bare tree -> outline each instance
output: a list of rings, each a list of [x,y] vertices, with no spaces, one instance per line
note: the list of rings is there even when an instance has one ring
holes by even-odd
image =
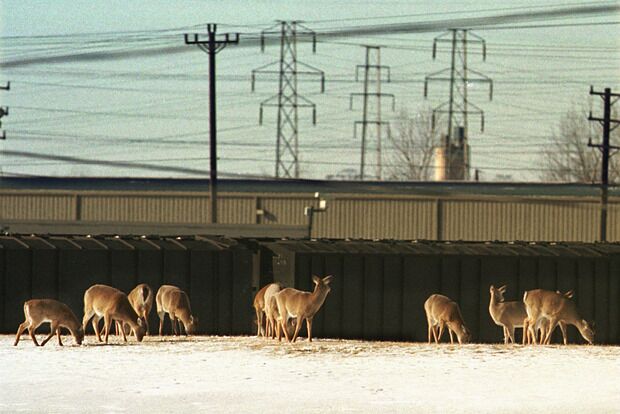
[[[588,139],[592,138],[593,143],[600,143],[603,129],[598,124],[588,121],[588,112],[585,107],[571,109],[561,119],[557,131],[553,133],[550,144],[545,147],[542,155],[544,162],[545,170],[541,175],[541,180],[556,182],[575,182],[592,183],[600,181],[601,155],[599,150],[588,146]],[[616,182],[620,175],[620,159],[610,158],[609,181]],[[615,130],[611,136],[612,143],[616,140],[620,140],[620,134]]]
[[[433,149],[440,144],[441,133],[439,128],[433,129],[431,123],[432,111],[428,109],[412,114],[403,108],[396,119],[390,127],[388,137],[392,148],[386,162],[389,180],[430,180],[433,175]]]

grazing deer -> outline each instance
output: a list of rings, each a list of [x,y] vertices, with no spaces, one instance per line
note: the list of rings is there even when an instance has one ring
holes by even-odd
[[[142,318],[145,324],[146,330],[146,335],[149,335],[149,327],[148,316],[151,312],[153,301],[153,297],[152,290],[148,284],[143,283],[136,286],[128,295],[128,300],[138,315],[138,316]],[[117,336],[119,329],[119,324],[117,321]],[[128,325],[125,325],[125,333],[128,333],[127,329]]]
[[[312,276],[315,287],[313,292],[308,292],[302,291],[292,288],[285,288],[275,294],[278,311],[277,336],[280,342],[282,330],[288,342],[295,342],[299,333],[303,319],[306,320],[308,335],[308,341],[312,342],[312,327],[313,317],[321,307],[331,289],[329,285],[334,276],[330,275],[323,278]],[[296,318],[296,324],[294,333],[291,339],[287,330],[287,323],[290,318]]]
[[[264,335],[266,330],[266,325],[263,331],[263,325],[265,321],[265,305],[266,307],[265,298],[265,294],[267,290],[271,286],[275,284],[273,282],[272,284],[268,284],[261,288],[256,294],[253,302],[253,306],[255,310],[257,323],[257,337]]]
[[[524,321],[524,332],[528,331],[528,337],[532,332],[533,328],[543,319],[548,320],[548,325],[543,331],[540,342],[542,344],[549,344],[553,330],[559,323],[562,330],[564,343],[566,346],[567,340],[565,329],[561,324],[567,324],[574,325],[579,331],[582,336],[588,343],[592,344],[594,339],[595,333],[590,323],[581,317],[577,309],[576,304],[570,299],[573,295],[572,290],[564,294],[557,292],[540,289],[536,289],[524,292],[523,302],[525,304],[527,316]],[[535,332],[532,339],[536,343]],[[524,344],[526,343],[524,334]]]
[[[266,322],[265,331],[265,336],[273,338],[275,337],[276,328],[276,324],[278,320],[279,314],[277,306],[277,302],[274,295],[282,290],[282,286],[278,283],[273,283],[268,285],[264,295],[264,313]]]
[[[35,335],[35,331],[43,322],[50,322],[51,331],[47,338],[44,339],[40,346],[43,346],[52,338],[54,334],[57,334],[59,346],[62,346],[60,327],[64,327],[69,329],[77,344],[81,346],[84,336],[84,331],[78,319],[69,307],[63,303],[53,299],[33,299],[25,302],[23,308],[24,309],[25,321],[19,325],[15,339],[14,346],[17,346],[21,335],[25,329],[28,329],[31,338],[36,346],[39,346]]]
[[[489,313],[495,323],[499,326],[503,326],[504,340],[505,344],[515,343],[514,334],[515,328],[523,327],[524,320],[527,316],[524,303],[517,301],[512,301],[506,302],[503,296],[506,290],[506,285],[497,288],[493,285],[490,285],[490,292]]]
[[[162,285],[157,292],[156,299],[157,312],[160,320],[159,331],[159,335],[163,336],[163,324],[166,312],[170,318],[174,335],[180,334],[180,324],[177,332],[177,326],[179,318],[183,324],[185,330],[185,334],[189,335],[193,334],[199,321],[191,313],[190,301],[186,293],[178,287],[170,285]]]
[[[428,343],[431,344],[431,335],[435,341],[438,344],[445,328],[447,325],[451,344],[453,344],[453,332],[456,333],[459,344],[467,343],[471,335],[464,323],[458,304],[446,296],[438,294],[433,294],[425,301],[424,306],[426,314],[428,326]]]
[[[538,319],[535,325],[529,324],[528,328],[524,330],[524,344],[536,344],[538,340],[542,341],[546,334],[549,327],[549,320],[543,317]],[[564,343],[567,344],[567,330],[566,323],[562,320],[558,321],[558,325],[561,331]],[[571,290],[563,294],[567,298],[571,299],[575,293]],[[562,294],[558,289],[555,293]]]
[[[98,326],[99,319],[104,318],[105,342],[107,344],[112,320],[128,324],[134,332],[138,341],[141,342],[145,333],[144,323],[135,311],[128,300],[127,295],[115,288],[106,285],[96,284],[87,289],[84,295],[84,315],[82,323],[84,332],[89,321],[92,317],[92,325],[99,342],[103,342],[102,341]],[[121,331],[124,341],[127,342],[125,331],[122,328]]]

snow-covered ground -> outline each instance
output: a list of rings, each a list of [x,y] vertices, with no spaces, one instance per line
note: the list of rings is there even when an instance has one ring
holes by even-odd
[[[73,338],[65,337],[65,347],[58,347],[55,337],[43,348],[35,347],[26,333],[18,347],[13,347],[13,336],[0,335],[0,412],[65,413],[69,412],[142,413],[180,412],[239,413],[299,412],[304,413],[349,412],[390,413],[510,412],[541,413],[559,412],[590,413],[620,412],[620,347],[598,346],[562,346],[528,347],[496,345],[437,346],[415,343],[374,342],[318,339],[310,343],[304,340],[295,344],[282,343],[251,337],[223,337],[201,336],[187,338],[147,337],[139,344],[132,337],[127,346],[114,336],[109,346],[97,344],[93,336],[87,336],[84,346],[73,346]]]

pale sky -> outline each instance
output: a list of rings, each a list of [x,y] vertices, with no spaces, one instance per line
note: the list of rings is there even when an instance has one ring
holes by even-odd
[[[362,82],[355,83],[355,67],[364,63],[364,45],[382,45],[381,64],[391,67],[392,83],[382,83],[381,90],[396,96],[396,112],[385,99],[381,119],[389,122],[403,106],[413,111],[436,106],[448,99],[447,83],[431,83],[427,100],[423,96],[423,77],[449,66],[449,44],[440,46],[436,60],[432,60],[432,41],[444,31],[321,38],[326,31],[391,24],[410,24],[589,6],[620,5],[617,1],[387,1],[377,2],[353,1],[57,1],[51,2],[4,0],[0,5],[0,87],[11,81],[11,91],[0,91],[0,104],[10,108],[10,114],[1,120],[8,139],[0,142],[0,151],[22,151],[61,156],[208,170],[208,57],[196,47],[183,46],[183,33],[204,33],[206,23],[219,23],[218,32],[240,32],[240,45],[230,46],[217,55],[218,89],[218,150],[220,175],[274,175],[276,108],[266,108],[263,126],[258,125],[259,103],[277,93],[278,82],[261,77],[253,94],[250,90],[251,70],[279,59],[279,45],[268,45],[263,54],[255,39],[258,33],[278,20],[301,20],[320,35],[316,55],[309,44],[298,43],[298,59],[326,72],[326,91],[321,95],[318,81],[299,79],[298,92],[317,105],[317,125],[312,127],[310,110],[299,109],[299,141],[302,178],[320,178],[359,166],[360,140],[353,137],[353,122],[361,119],[361,101],[349,110],[349,94],[362,92]],[[492,180],[498,175],[509,175],[518,180],[537,180],[544,166],[538,157],[563,114],[578,105],[591,105],[595,115],[603,113],[600,99],[589,99],[590,84],[600,90],[607,87],[620,91],[620,12],[602,15],[548,18],[472,30],[487,42],[487,60],[483,62],[478,49],[472,44],[467,65],[493,79],[495,92],[491,102],[483,85],[472,85],[468,92],[472,102],[485,111],[485,132],[479,132],[479,118],[469,118],[472,167],[481,170],[483,180]],[[198,175],[167,169],[153,170],[1,156],[2,174],[189,177]],[[79,59],[84,52],[97,52],[95,59]],[[366,156],[374,163],[376,158],[372,151]],[[384,157],[388,153],[384,137]],[[160,52],[144,54],[154,48]]]

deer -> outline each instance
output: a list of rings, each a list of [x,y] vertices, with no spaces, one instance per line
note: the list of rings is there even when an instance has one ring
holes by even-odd
[[[126,294],[119,290],[110,286],[100,284],[96,284],[86,290],[84,296],[84,315],[82,323],[84,332],[88,323],[92,318],[92,325],[99,342],[103,342],[99,331],[98,324],[99,320],[103,317],[104,321],[105,339],[107,345],[111,324],[113,320],[128,324],[135,334],[138,342],[141,342],[145,333],[145,328],[142,320],[131,305]],[[122,328],[121,331],[124,341],[127,342],[125,331]]]
[[[533,327],[530,323],[527,330],[524,329],[524,344],[536,344],[537,338],[540,338],[541,342],[546,335],[547,330],[549,327],[549,320],[543,317],[539,319]],[[567,344],[567,330],[566,323],[562,320],[558,321],[558,325],[561,331],[564,343]],[[566,298],[572,298],[575,293],[571,290],[563,294]],[[556,290],[556,293],[562,294],[559,290]]]
[[[277,306],[277,302],[275,298],[275,294],[282,290],[282,286],[278,283],[273,283],[269,285],[265,291],[264,300],[265,301],[264,308],[264,313],[266,322],[265,327],[265,336],[273,338],[275,337],[276,325],[279,315]]]
[[[257,323],[257,337],[264,335],[266,330],[266,325],[263,331],[263,325],[265,321],[265,294],[267,290],[274,284],[273,284],[268,284],[261,288],[256,294],[253,302],[253,306],[255,310]]]
[[[492,284],[489,289],[490,293],[489,312],[494,322],[499,326],[503,326],[504,340],[504,344],[515,343],[514,334],[515,328],[519,328],[523,327],[523,322],[527,315],[524,302],[510,301],[506,302],[504,298],[504,294],[506,290],[506,285],[497,288]]]
[[[572,290],[564,294],[557,291],[552,291],[540,289],[525,291],[523,298],[527,315],[523,322],[524,332],[528,332],[528,337],[533,333],[533,340],[536,344],[536,336],[533,327],[537,326],[541,319],[546,319],[548,324],[543,331],[540,341],[541,344],[549,344],[551,339],[551,335],[556,326],[559,324],[562,331],[564,345],[568,344],[566,333],[565,325],[569,324],[575,326],[579,331],[582,337],[591,345],[594,340],[595,332],[592,325],[581,317],[576,305],[571,299],[573,295]],[[525,333],[523,344],[526,343]]]
[[[25,302],[23,306],[25,321],[19,325],[15,339],[14,346],[18,345],[21,336],[25,329],[27,329],[31,338],[36,346],[44,346],[57,333],[59,346],[63,346],[61,338],[61,327],[68,328],[78,346],[82,344],[84,337],[84,331],[79,321],[71,309],[65,304],[59,301],[52,299],[32,299]],[[39,345],[35,335],[35,331],[43,322],[49,322],[51,329],[50,333]]]
[[[467,343],[471,336],[469,331],[466,327],[458,304],[446,296],[438,294],[433,294],[425,301],[424,306],[426,314],[428,326],[428,341],[429,345],[433,336],[435,343],[439,343],[445,327],[447,326],[450,338],[450,343],[454,345],[453,332],[456,334],[459,344]]]
[[[190,302],[187,294],[178,287],[170,285],[162,285],[159,289],[156,296],[156,302],[157,312],[160,320],[159,331],[159,335],[163,336],[163,324],[166,312],[170,318],[174,335],[177,335],[177,328],[179,318],[184,326],[186,336],[194,333],[198,323],[198,319],[192,315],[191,311]],[[180,326],[179,324],[178,333],[180,336]]]
[[[149,335],[149,327],[148,316],[151,312],[153,301],[153,295],[152,290],[149,285],[145,283],[141,283],[134,288],[128,295],[128,299],[133,308],[136,312],[143,320],[145,324],[146,335]],[[117,321],[117,336],[120,324]],[[125,325],[125,330],[127,334],[127,325]]]
[[[331,289],[330,284],[333,278],[332,274],[322,278],[313,275],[312,280],[315,285],[313,292],[308,292],[302,291],[292,288],[285,288],[274,294],[278,310],[278,321],[276,326],[278,341],[281,341],[281,335],[283,330],[287,341],[294,343],[298,336],[303,320],[306,319],[308,337],[308,341],[312,343],[312,325],[315,314],[319,311]],[[296,327],[291,339],[287,329],[287,323],[290,318],[296,318]]]

